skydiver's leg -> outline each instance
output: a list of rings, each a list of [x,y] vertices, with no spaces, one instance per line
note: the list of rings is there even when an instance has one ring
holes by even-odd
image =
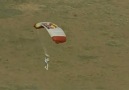
[[[45,67],[46,70],[48,70],[48,63]]]
[[[48,63],[47,65],[47,71],[48,69]]]

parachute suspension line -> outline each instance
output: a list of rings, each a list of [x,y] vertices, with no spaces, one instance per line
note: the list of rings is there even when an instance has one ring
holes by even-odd
[[[39,30],[36,30],[36,36],[37,36],[41,46],[43,51],[46,56],[47,53],[47,49],[46,49],[44,44],[42,42],[40,38]]]
[[[45,64],[45,69],[48,70],[49,55],[47,53],[47,49],[45,48],[43,43],[42,42],[40,38],[39,31],[37,29],[36,33],[38,34],[36,34],[40,43],[42,46],[43,52],[44,50],[45,59],[45,61],[44,59],[46,66]]]

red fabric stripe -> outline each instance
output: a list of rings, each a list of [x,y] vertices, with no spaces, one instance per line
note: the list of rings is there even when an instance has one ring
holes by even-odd
[[[57,44],[66,42],[66,37],[64,36],[54,36],[52,37],[53,41],[55,41]]]

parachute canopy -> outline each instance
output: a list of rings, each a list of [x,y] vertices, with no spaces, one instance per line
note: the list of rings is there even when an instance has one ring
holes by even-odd
[[[37,23],[33,26],[37,29],[44,28],[47,30],[53,41],[55,41],[57,44],[66,42],[66,36],[63,30],[55,24],[51,22],[41,22]]]

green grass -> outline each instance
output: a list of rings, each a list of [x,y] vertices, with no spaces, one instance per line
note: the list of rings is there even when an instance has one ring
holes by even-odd
[[[41,90],[39,89],[35,86],[30,86],[32,85],[28,86],[24,86],[14,85],[10,85],[6,86],[0,86],[0,90]]]
[[[91,60],[98,59],[98,56],[88,55],[78,55],[78,57],[82,60]]]
[[[118,47],[122,46],[122,43],[120,41],[116,40],[111,40],[106,43],[106,45],[113,47]]]
[[[0,18],[8,18],[13,17],[17,15],[21,15],[22,13],[22,11],[15,9],[13,9],[9,8],[11,9],[7,8],[0,8]]]

